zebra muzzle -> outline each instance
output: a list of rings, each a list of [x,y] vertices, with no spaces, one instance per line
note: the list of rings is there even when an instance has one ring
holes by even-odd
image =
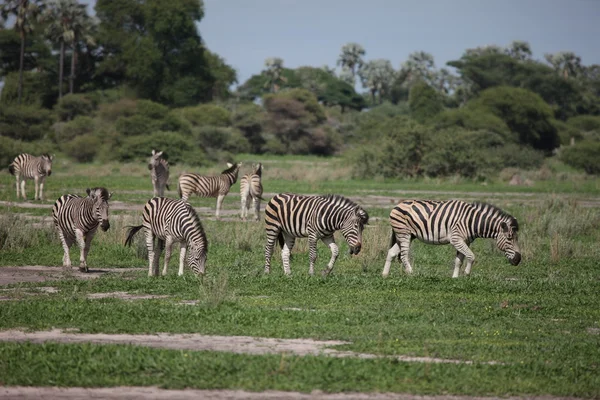
[[[509,258],[510,263],[514,266],[516,266],[520,263],[521,259],[521,254],[519,253],[515,253],[514,257],[510,259]]]
[[[358,245],[350,247],[349,251],[351,255],[356,255],[360,253],[361,249],[361,244],[358,244]]]
[[[103,221],[101,224],[101,228],[103,231],[107,231],[110,227],[110,225],[109,221]]]

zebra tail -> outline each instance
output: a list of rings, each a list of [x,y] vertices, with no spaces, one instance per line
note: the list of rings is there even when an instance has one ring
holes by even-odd
[[[182,196],[182,192],[180,184],[180,182],[178,182],[178,194],[181,200]]]
[[[164,185],[166,186],[166,189],[170,191],[170,188],[168,184]]]
[[[15,175],[15,169],[14,164],[11,163],[8,168],[9,171],[11,175]]]
[[[138,225],[140,226],[131,226],[129,230],[129,232],[127,238],[125,242],[125,246],[131,246],[131,243],[132,245],[134,235],[141,229],[142,229],[143,225]]]
[[[280,230],[278,237],[278,241],[281,248],[283,248],[283,247],[285,243],[284,236],[283,238],[283,234]]]
[[[394,231],[392,230],[391,238],[390,241],[389,248],[393,247],[397,242],[396,241],[396,237]]]

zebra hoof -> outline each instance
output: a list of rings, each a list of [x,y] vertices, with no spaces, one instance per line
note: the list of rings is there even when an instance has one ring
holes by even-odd
[[[79,272],[85,272],[85,273],[89,272],[87,266],[85,267],[79,267]]]

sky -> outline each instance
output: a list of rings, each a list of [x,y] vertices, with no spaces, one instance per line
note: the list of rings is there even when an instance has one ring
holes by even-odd
[[[341,48],[346,42],[360,43],[366,50],[365,60],[382,58],[390,60],[396,70],[413,51],[426,51],[433,55],[438,68],[443,67],[447,61],[460,58],[465,49],[492,44],[504,46],[515,40],[523,40],[530,43],[536,59],[542,60],[545,53],[572,51],[581,57],[584,65],[600,64],[600,0],[204,0],[205,16],[198,25],[200,34],[209,49],[222,57],[237,71],[240,84],[264,68],[264,60],[269,57],[283,58],[285,67],[294,68],[301,66],[324,66],[335,67]],[[86,0],[91,11],[95,0]]]

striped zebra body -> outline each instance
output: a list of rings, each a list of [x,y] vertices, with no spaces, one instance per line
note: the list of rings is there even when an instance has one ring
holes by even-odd
[[[260,203],[262,199],[263,188],[261,180],[262,172],[262,164],[259,163],[253,166],[253,172],[245,175],[240,179],[241,216],[244,221],[246,220],[250,206],[250,202],[252,201],[253,208],[255,212],[255,220],[260,221]]]
[[[289,258],[296,238],[307,237],[309,242],[309,274],[314,275],[314,266],[317,255],[316,248],[317,242],[320,238],[331,250],[331,258],[327,268],[323,272],[324,276],[328,275],[332,270],[340,250],[334,240],[334,232],[340,230],[350,248],[350,254],[358,254],[362,246],[362,231],[369,217],[366,211],[348,199],[338,195],[310,196],[299,195],[286,193],[277,195],[270,200],[265,209],[265,216],[267,240],[265,248],[265,273],[270,273],[270,264],[275,241],[279,240],[282,250],[283,269],[286,275],[290,274]]]
[[[108,213],[109,209],[108,201],[112,195],[104,188],[86,189],[88,196],[86,197],[70,194],[63,195],[56,201],[53,207],[52,212],[54,223],[58,231],[64,252],[63,261],[63,266],[70,267],[71,263],[69,249],[76,241],[80,249],[80,263],[79,270],[83,272],[88,272],[87,259],[91,243],[99,225],[104,232],[108,230],[110,226]]]
[[[190,204],[184,201],[160,197],[156,197],[149,200],[144,207],[142,225],[131,227],[128,234],[125,244],[130,246],[134,236],[140,229],[144,228],[149,261],[149,276],[157,276],[159,272],[159,261],[161,250],[165,247],[164,267],[161,275],[166,275],[173,243],[177,242],[181,243],[179,270],[178,274],[183,275],[185,260],[195,274],[204,274],[205,269],[206,255],[208,247],[206,236],[198,215]],[[154,239],[158,239],[158,246],[155,252]]]
[[[153,197],[160,197],[164,196],[165,187],[169,191],[168,181],[169,175],[169,165],[167,161],[161,157],[163,153],[162,151],[158,152],[152,149],[152,155],[150,159],[148,164],[148,168],[151,172],[151,179],[153,187]]]
[[[43,200],[43,190],[46,176],[50,176],[52,172],[52,164],[53,156],[46,154],[37,157],[24,153],[17,156],[9,166],[9,172],[16,177],[16,186],[17,200],[21,195],[26,201],[25,186],[25,181],[28,179],[33,179],[35,183],[35,191],[34,200]]]
[[[499,248],[513,265],[518,265],[521,259],[520,249],[518,243],[518,223],[515,218],[496,207],[485,203],[468,203],[456,200],[446,201],[408,200],[399,203],[393,208],[390,214],[390,222],[393,230],[391,240],[390,247],[382,274],[385,278],[389,274],[391,262],[397,256],[404,266],[407,273],[413,273],[409,258],[409,252],[411,241],[415,238],[429,244],[451,244],[457,251],[455,260],[453,278],[458,277],[460,268],[466,258],[465,276],[470,274],[475,257],[469,246],[477,238],[495,238]]]
[[[242,163],[234,164],[228,163],[228,169],[224,170],[220,175],[214,176],[204,176],[193,173],[182,174],[179,178],[178,185],[178,189],[180,197],[183,201],[188,201],[191,194],[196,194],[201,197],[217,197],[216,214],[216,218],[219,218],[223,200],[228,193],[232,185],[237,181],[238,173]]]

